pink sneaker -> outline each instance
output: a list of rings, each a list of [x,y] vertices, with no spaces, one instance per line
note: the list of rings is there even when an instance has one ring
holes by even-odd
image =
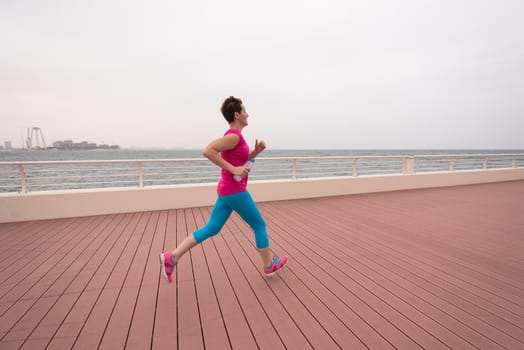
[[[275,272],[279,270],[285,266],[288,260],[287,256],[278,257],[273,255],[272,259],[272,263],[271,267],[265,267],[264,270],[265,275],[269,277],[270,276],[274,276]]]
[[[171,259],[172,255],[173,254],[167,253],[161,253],[159,257],[160,261],[161,269],[163,277],[171,283],[172,283],[172,274],[176,266],[176,261],[174,264]]]

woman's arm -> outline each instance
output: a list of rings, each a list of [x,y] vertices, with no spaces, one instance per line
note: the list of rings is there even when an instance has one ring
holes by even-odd
[[[204,149],[203,154],[208,159],[215,164],[221,168],[236,175],[243,177],[247,175],[248,169],[242,166],[238,167],[233,166],[233,165],[225,160],[220,156],[220,152],[233,149],[239,142],[240,140],[239,136],[235,134],[229,134],[213,141]]]

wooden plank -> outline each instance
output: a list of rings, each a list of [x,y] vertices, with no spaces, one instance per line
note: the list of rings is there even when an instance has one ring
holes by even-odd
[[[511,340],[510,341],[511,343]]]
[[[122,293],[130,292],[135,295],[138,293],[143,275],[144,267],[148,255],[151,242],[158,218],[158,212],[152,212],[143,232],[136,254],[130,262],[129,273],[126,279],[126,284],[121,288],[107,288],[106,285],[114,273],[108,271],[108,276],[98,273],[91,283],[98,284],[101,291],[99,297],[75,342],[73,349],[92,349],[99,346],[112,313],[115,304],[119,296]],[[114,256],[121,256],[121,251],[114,253]],[[121,276],[116,276],[117,279],[121,279]]]
[[[299,326],[310,344],[315,348],[340,348],[336,342],[314,315],[293,292],[285,282],[277,276],[277,278],[271,280],[269,285],[272,289],[274,293],[282,303],[287,311]],[[224,233],[223,238],[229,241],[230,246],[234,244],[234,240],[229,237],[239,231],[238,229],[234,232]],[[258,264],[258,269],[252,269],[254,273],[260,274],[260,261]],[[232,273],[233,277],[239,273]],[[231,266],[236,266],[233,262]]]
[[[376,263],[362,255],[354,258],[352,253],[346,253],[352,247],[341,245],[339,241],[332,244],[328,240],[315,237],[314,242],[309,242],[312,247],[317,247],[319,256],[315,257],[314,248],[308,253],[308,248],[302,246],[301,242],[308,242],[308,235],[304,234],[292,244],[297,248],[297,255],[306,254],[319,260],[321,266],[330,265],[329,261],[335,261],[335,265],[317,273],[325,278],[331,276],[333,281],[341,282],[344,287],[354,292],[358,292],[358,297],[363,299],[396,326],[424,347],[435,348],[439,346],[432,334],[437,330],[440,338],[453,348],[467,348],[468,344],[448,330],[407,303],[405,299],[409,300],[409,297],[403,289],[396,286],[386,278],[392,278],[387,271],[383,270],[378,274],[367,266]],[[368,298],[369,292],[378,297],[380,302]],[[339,291],[334,287],[338,296],[345,296],[344,290]],[[397,286],[403,286],[404,282],[400,281]],[[280,222],[286,222],[290,219],[281,219]],[[392,313],[391,307],[397,311]],[[302,233],[308,233],[306,228]],[[317,229],[313,224],[312,230]],[[385,302],[390,308],[384,306]],[[368,292],[361,287],[367,288]]]
[[[367,221],[361,218],[357,220],[347,223],[355,229],[360,229],[360,237],[368,239],[368,244],[384,251],[391,251],[398,255],[399,258],[408,259],[415,265],[419,265],[427,267],[436,272],[447,264],[452,264],[452,261],[446,260],[443,264],[441,256],[432,254],[420,244],[412,244],[408,241],[399,242],[399,240],[390,236],[391,232],[387,233],[385,229],[376,229],[376,227],[361,223]],[[515,302],[516,300],[509,294],[497,287],[489,286],[480,281],[473,278],[466,274],[461,275],[456,273],[456,268],[445,272],[448,278],[452,279],[457,283],[472,286],[478,286],[479,293],[486,294],[497,298],[501,294],[501,304],[512,305],[511,307],[519,307]],[[372,237],[367,233],[372,232]],[[389,231],[393,231],[390,227]]]
[[[456,322],[445,313],[441,314],[437,311],[435,311],[439,309],[433,307],[431,304],[423,304],[418,306],[418,308],[422,308],[427,307],[434,313],[436,312],[440,317],[444,317],[444,320],[448,320],[454,326],[449,329],[457,329],[462,331],[461,335],[469,339],[470,341],[474,342],[478,342],[482,344],[487,341],[483,336],[477,333],[472,333],[467,322],[461,324]],[[489,342],[490,346],[494,347],[495,345]],[[433,316],[434,318],[437,316]]]
[[[362,276],[358,268],[353,268],[351,264],[346,263],[347,257],[339,256],[334,252],[335,247],[323,247],[322,242],[311,242],[302,234],[286,244],[292,252],[293,260],[302,265],[298,267],[297,275],[309,289],[320,295],[320,299],[329,306],[330,310],[353,328],[370,348],[384,346],[376,342],[380,340],[384,341],[383,337],[388,333],[393,339],[387,341],[393,344],[404,341],[404,347],[417,347],[417,345],[436,349],[443,347],[443,344],[419,327],[419,323],[408,318],[397,305],[398,300],[383,298],[377,290],[380,286]],[[386,327],[391,328],[389,332],[382,331],[380,327]],[[372,308],[374,313],[367,309]],[[398,329],[393,331],[392,327]]]
[[[179,348],[195,349],[196,350],[204,348],[203,336],[201,330],[201,322],[195,285],[192,261],[192,252],[190,251],[182,258],[177,266],[177,287],[178,291],[177,298],[178,321],[177,323]],[[182,209],[177,211],[177,246],[189,233],[187,227],[187,219],[185,211]]]
[[[300,330],[286,311],[279,300],[268,286],[265,279],[258,273],[245,273],[246,278],[251,287],[255,292],[258,299],[268,317],[283,343],[288,348],[307,349],[311,347]],[[212,241],[219,238],[214,238],[203,243],[204,248],[209,245],[212,250]],[[221,262],[212,260],[208,256],[208,264],[213,266]],[[210,215],[208,211],[204,211],[202,217],[206,218]],[[230,231],[219,233],[222,235],[229,235]],[[244,258],[241,266],[248,265]],[[214,278],[213,273],[210,277]],[[200,226],[204,224],[202,222]]]
[[[196,290],[201,318],[201,324],[203,337],[206,348],[227,349],[231,347],[223,319],[221,310],[208,264],[218,263],[215,261],[210,262],[205,253],[205,251],[213,248],[208,239],[201,244],[191,249]],[[199,209],[197,208],[190,211],[186,210],[187,224],[187,229],[189,235],[197,229],[205,225]]]
[[[170,285],[160,274],[160,269],[158,268],[158,273],[159,285],[156,308],[156,315],[153,333],[153,349],[178,348],[177,327],[177,305],[176,270],[173,276],[175,283]],[[177,243],[177,215],[176,210],[170,210],[167,215],[167,220],[162,252],[170,252],[175,248]],[[154,259],[159,259],[155,255]]]
[[[222,242],[214,237],[204,242],[203,247],[206,256],[216,295],[222,314],[223,320],[232,349],[253,348],[258,348],[237,295],[238,291],[234,287],[230,279],[230,271],[228,271],[229,266],[233,264],[233,260],[229,252]],[[201,211],[201,218],[198,220],[200,228],[209,218],[209,208],[203,208]]]
[[[113,304],[110,316],[100,341],[98,348],[124,348],[134,310],[131,306],[136,302],[136,288],[125,286],[125,282],[130,270],[139,245],[144,236],[143,234],[151,219],[148,215],[146,219],[140,220],[141,225],[137,225],[139,220],[130,224],[128,238],[124,244],[114,249],[115,253],[113,255],[117,257],[118,261],[105,286],[106,288],[115,289],[120,291]]]
[[[3,297],[8,300],[14,300],[14,309],[18,311],[19,317],[15,323],[7,322],[2,322],[2,327],[9,327],[9,333],[5,335],[8,339],[11,333],[18,333],[21,327],[28,335],[32,329],[26,325],[28,321],[32,322],[36,325],[40,321],[41,317],[39,298],[51,288],[53,284],[68,267],[75,261],[85,248],[90,245],[100,232],[93,231],[92,237],[87,236],[80,242],[71,242],[67,245],[64,243],[45,263],[34,269],[32,275],[36,277],[30,277],[32,284],[27,283],[21,284]],[[22,309],[15,307],[20,303],[28,306]],[[31,300],[32,304],[27,304],[24,300]],[[56,297],[54,296],[46,299],[53,298],[56,302]],[[0,320],[4,320],[2,315]],[[11,312],[9,315],[14,316]],[[34,315],[35,309],[37,313]],[[28,287],[23,287],[24,284]]]
[[[159,284],[159,268],[158,255],[163,247],[167,218],[167,212],[162,211],[154,228],[152,225],[153,233],[153,238],[148,249],[148,255],[143,263],[145,267],[141,270],[143,274],[130,328],[125,346],[128,349],[144,349],[152,346],[152,341],[155,319],[155,314]],[[109,338],[113,338],[110,334]],[[120,318],[116,319],[120,321]]]
[[[34,344],[38,344],[45,340],[45,344],[40,348],[45,348],[51,341],[54,335],[58,329],[69,311],[80,296],[80,293],[74,293],[70,294],[65,294],[60,296],[55,303],[49,310],[36,327],[33,327],[32,331],[25,340],[23,346],[25,348],[31,349]],[[36,345],[32,348],[38,348]]]
[[[63,347],[72,348],[77,340],[78,336],[91,316],[94,308],[100,298],[102,292],[104,287],[111,293],[118,289],[114,288],[114,284],[109,284],[115,279],[123,280],[125,277],[125,273],[129,268],[129,262],[123,254],[110,254],[111,251],[104,253],[104,256],[101,251],[98,258],[92,260],[92,266],[81,271],[79,275],[68,288],[66,293],[77,292],[81,292],[80,296],[69,311],[54,336],[49,346],[52,348],[59,348]],[[135,238],[138,242],[142,235],[143,230],[147,222],[141,215],[135,215],[123,221],[122,227],[118,230],[122,232],[119,239],[114,247],[120,250],[123,244],[132,249],[137,249],[126,242],[131,241]]]
[[[45,333],[53,335],[57,331],[66,317],[80,297],[80,292],[76,292],[68,293],[67,290],[72,291],[79,285],[80,281],[84,281],[84,286],[91,280],[96,273],[102,272],[101,266],[107,257],[111,249],[120,238],[122,234],[118,232],[123,230],[128,222],[129,214],[127,218],[123,216],[116,217],[112,225],[105,226],[103,230],[103,238],[97,239],[93,241],[93,246],[86,249],[82,249],[82,253],[77,255],[75,263],[70,264],[67,270],[69,273],[61,275],[61,280],[53,285],[51,289],[46,292],[46,295],[58,295],[60,296],[56,303],[51,307],[46,315],[33,331],[27,341],[31,344],[42,338]],[[48,338],[49,343],[52,338]]]
[[[228,256],[233,259],[232,263],[228,265],[227,272],[236,294],[252,333],[259,348],[284,349],[284,345],[274,323],[272,323],[262,305],[257,293],[261,289],[267,290],[268,286],[267,284],[250,285],[248,278],[251,274],[259,275],[263,265],[258,253],[255,253],[258,264],[252,264],[249,258],[234,239],[235,233],[232,229],[234,227],[233,220],[237,214],[233,214],[226,226],[223,229],[220,236],[216,236],[217,246],[221,246],[229,251]],[[253,248],[252,253],[257,251]]]
[[[11,283],[10,278],[23,268],[28,263],[34,259],[45,260],[49,251],[53,251],[53,245],[50,241],[55,242],[55,246],[62,244],[64,239],[69,239],[71,234],[70,231],[73,227],[85,227],[84,220],[78,219],[76,220],[63,221],[53,226],[53,222],[46,222],[47,226],[42,228],[34,227],[34,230],[29,231],[31,238],[25,240],[21,238],[13,239],[8,246],[6,251],[2,253],[0,265],[0,285]],[[95,222],[97,218],[93,218],[90,222]],[[39,233],[35,235],[35,230]]]
[[[408,241],[421,242],[422,247],[434,246],[433,254],[446,253],[448,261],[456,264],[458,268],[468,269],[466,274],[473,274],[480,279],[489,280],[489,275],[497,279],[493,283],[496,287],[501,283],[515,286],[512,291],[519,297],[524,297],[522,290],[524,285],[511,276],[515,275],[516,270],[507,271],[508,277],[501,279],[507,266],[502,270],[493,268],[504,266],[494,262],[487,252],[470,252],[484,242],[494,238],[488,235],[489,230],[485,230],[485,234],[481,236],[477,234],[473,237],[468,237],[470,231],[476,232],[480,230],[474,229],[466,232],[456,227],[464,222],[464,216],[455,220],[450,219],[451,213],[443,216],[447,219],[443,225],[443,219],[428,226],[429,218],[424,218],[423,213],[419,213],[410,220],[410,215],[406,214],[396,218],[393,214],[388,214],[388,208],[367,207],[361,205],[358,209],[366,212],[375,211],[379,212],[377,221],[388,223],[389,227],[385,227],[385,232],[390,232],[390,228],[397,233],[408,237]],[[501,209],[494,205],[484,205],[476,212],[479,217],[486,216]],[[440,237],[447,232],[456,232],[444,241]],[[500,241],[502,235],[497,235],[496,246],[500,248],[504,243]],[[413,222],[419,222],[416,231],[412,230]],[[490,252],[494,250],[494,246],[491,244],[485,249]],[[470,208],[474,205],[470,204],[463,207]],[[517,272],[524,272],[520,268]],[[393,224],[395,220],[399,222]],[[403,230],[395,229],[399,227]],[[514,215],[518,215],[517,211]]]
[[[504,183],[262,203],[258,205],[267,222],[272,247],[277,253],[290,255],[289,265],[272,279],[264,278],[251,229],[235,214],[219,235],[196,247],[181,260],[172,285],[160,278],[157,254],[162,250],[171,250],[185,237],[209,219],[210,207],[118,215],[0,224],[0,349],[141,348],[362,348],[461,348],[524,349],[524,268],[522,256],[524,221],[520,215],[524,181]],[[36,266],[15,264],[13,258],[39,262]]]
[[[19,223],[0,224],[0,251],[2,255],[0,259],[1,264],[9,255],[4,253],[8,251],[13,252],[13,247],[23,247],[35,240],[41,239],[40,235],[35,237],[34,232],[39,230],[44,235],[49,232],[49,228],[56,228],[58,222],[73,222],[76,218],[72,219],[60,219],[41,221],[31,221]]]
[[[265,310],[268,315],[272,314],[266,308],[280,304],[285,312],[275,314],[276,318],[270,317],[273,327],[278,331],[281,338],[288,343],[285,347],[296,346],[301,346],[311,347],[313,343],[302,333],[296,333],[293,338],[289,337],[286,330],[281,330],[281,320],[290,317],[278,295],[272,288],[278,284],[281,284],[289,289],[297,298],[300,302],[304,303],[311,295],[300,296],[301,291],[297,294],[293,287],[294,281],[288,282],[289,278],[293,279],[295,277],[287,271],[289,266],[288,266],[278,274],[283,274],[283,277],[276,276],[269,278],[265,277],[262,272],[263,266],[254,241],[254,234],[250,227],[237,215],[233,215],[231,229],[231,234],[225,235],[232,243],[236,250],[242,249],[245,254],[239,256],[244,259],[239,263],[240,267],[245,269],[244,275],[248,281],[252,281],[252,287]],[[338,347],[350,346],[355,349],[363,347],[363,344],[355,338],[343,324],[336,319],[332,319],[333,322],[331,331],[322,326],[323,321],[310,309],[308,310],[319,323],[321,327],[327,331],[331,339]],[[292,329],[297,325],[293,322],[286,322]],[[270,237],[270,247],[276,248]],[[250,270],[244,267],[251,265]],[[295,289],[299,290],[303,287],[300,286]],[[282,253],[287,251],[282,249]]]

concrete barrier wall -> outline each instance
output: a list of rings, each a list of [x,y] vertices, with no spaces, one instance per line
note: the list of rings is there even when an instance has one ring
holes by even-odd
[[[213,205],[216,199],[216,184],[195,184],[170,186],[140,188],[81,190],[41,192],[33,192],[25,194],[0,194],[0,223],[10,222],[121,213],[205,206]],[[524,168],[504,169],[482,170],[439,173],[424,173],[418,174],[351,177],[339,177],[315,179],[262,181],[250,182],[249,189],[256,202],[353,194],[463,185],[507,181],[524,180]]]

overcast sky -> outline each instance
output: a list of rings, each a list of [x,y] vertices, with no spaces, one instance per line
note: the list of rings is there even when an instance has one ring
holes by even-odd
[[[244,135],[250,144],[257,138],[266,140],[269,149],[344,149],[461,148],[524,149],[524,0],[340,0],[190,1],[168,0],[0,0],[0,142],[11,140],[16,148],[21,146],[21,131],[34,126],[42,128],[47,144],[64,139],[116,144],[122,147],[201,149],[211,140],[222,135],[228,126],[219,111],[220,104],[229,94],[242,98],[250,116]]]

